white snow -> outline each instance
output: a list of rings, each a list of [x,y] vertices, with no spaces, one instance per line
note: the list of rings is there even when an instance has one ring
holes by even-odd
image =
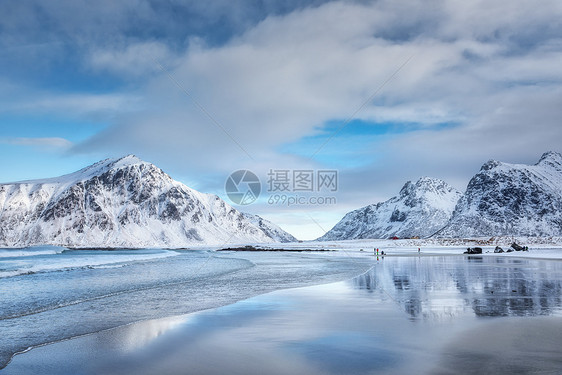
[[[313,241],[286,243],[253,244],[255,247],[268,248],[326,250],[334,250],[336,251],[314,253],[323,256],[373,257],[376,255],[375,249],[379,249],[379,257],[383,250],[386,256],[427,256],[460,255],[469,247],[483,247],[483,256],[515,257],[545,259],[562,259],[562,238],[538,239],[519,237],[499,237],[492,239],[488,238],[472,239],[442,239],[398,240],[352,240],[330,241]],[[498,245],[507,250],[513,242],[529,247],[529,251],[515,251],[508,253],[494,253],[494,248]]]
[[[427,237],[442,229],[448,222],[458,201],[462,194],[458,191],[443,181],[434,178],[422,177],[415,184],[408,181],[398,195],[384,202],[367,206],[350,212],[319,240],[327,241],[341,239],[348,239],[406,237]]]
[[[318,239],[324,241],[376,238],[390,238],[395,236],[399,238],[425,238],[435,236],[446,238],[466,238],[482,236],[508,236],[512,235],[533,237],[562,236],[562,154],[547,151],[535,165],[512,164],[491,160],[484,164],[481,169],[471,180],[464,195],[440,180],[426,177],[421,178],[414,184],[407,182],[398,195],[385,202],[370,205],[350,212],[326,234]]]
[[[281,239],[275,235],[282,235],[283,231],[279,227],[272,236],[217,196],[198,192],[176,181],[155,166],[131,155],[118,159],[107,159],[74,173],[57,178],[29,181],[0,185],[0,247],[22,247],[46,244],[71,247],[180,248],[202,243],[207,244],[226,244],[236,242],[270,242]]]
[[[446,228],[437,235],[444,237],[467,237],[489,235],[502,235],[532,236],[541,237],[562,235],[562,155],[555,152],[548,152],[543,155],[536,165],[512,164],[495,161],[490,161],[484,164],[479,172],[471,179],[466,192],[459,201],[452,217]]]
[[[253,225],[259,228],[270,237],[275,241],[286,242],[295,242],[298,240],[296,238],[283,230],[278,226],[270,221],[263,218],[257,215],[247,213],[243,213],[244,217],[250,221]]]

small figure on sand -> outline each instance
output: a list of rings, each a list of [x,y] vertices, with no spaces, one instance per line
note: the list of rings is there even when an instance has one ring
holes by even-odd
[[[420,254],[420,250],[421,251],[419,247],[418,249],[418,254]]]

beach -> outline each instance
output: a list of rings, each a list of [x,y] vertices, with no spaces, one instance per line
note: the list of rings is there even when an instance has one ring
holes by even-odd
[[[321,256],[311,253],[256,253],[248,254],[217,252],[206,250],[168,250],[158,249],[136,250],[72,250],[50,247],[28,249],[0,250],[0,286],[2,302],[0,306],[0,330],[3,336],[0,348],[0,367],[4,367],[13,354],[44,344],[68,339],[140,321],[179,315],[226,305],[274,290],[327,283],[348,279],[369,269],[374,259],[356,259],[348,256],[344,253]]]
[[[267,253],[243,254],[253,259],[251,290],[241,291],[243,283],[249,281],[242,269],[229,274],[229,289],[240,292],[233,304],[225,297],[206,308],[200,302],[198,311],[161,318],[143,319],[71,338],[64,337],[51,344],[38,346],[16,357],[0,372],[8,374],[40,373],[75,374],[174,374],[178,373],[211,374],[228,373],[241,374],[265,373],[276,374],[379,374],[424,373],[428,374],[481,373],[557,373],[562,366],[562,262],[528,257],[458,255],[455,248],[452,253],[428,256],[416,255],[378,257],[358,251],[340,254]],[[220,254],[229,260],[242,254]],[[298,280],[295,275],[316,275]],[[268,277],[258,278],[261,271]],[[182,255],[167,258],[176,260]]]

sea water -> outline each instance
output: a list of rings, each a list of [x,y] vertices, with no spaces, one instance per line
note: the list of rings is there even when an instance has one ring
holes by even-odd
[[[39,247],[27,249],[0,249],[0,368],[4,367],[13,354],[37,346],[139,321],[182,314],[220,306],[277,289],[331,282],[348,278],[363,272],[371,266],[373,259],[354,259],[341,255],[320,256],[303,253],[244,253],[184,250],[178,251],[158,249],[130,250],[72,250],[55,247]]]
[[[38,348],[18,357],[5,369],[7,374],[23,374],[31,372],[65,374],[175,374],[179,373],[232,374],[480,374],[559,374],[562,366],[562,263],[558,261],[496,257],[437,256],[433,257],[387,257],[373,263],[370,270],[347,281],[275,292],[243,300],[230,305],[172,318],[145,321]],[[264,254],[260,260],[280,269],[284,265]],[[344,266],[335,258],[328,263]],[[321,270],[317,263],[309,268]]]

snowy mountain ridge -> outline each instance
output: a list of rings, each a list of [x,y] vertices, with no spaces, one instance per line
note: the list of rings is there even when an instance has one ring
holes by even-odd
[[[409,181],[403,186],[398,195],[384,202],[370,205],[350,212],[328,232],[317,240],[323,241],[397,237],[401,238],[420,237],[427,237],[445,226],[450,218],[457,202],[462,194],[444,181],[434,178],[422,177],[415,183]]]
[[[562,154],[555,152],[546,152],[535,165],[513,164],[492,160],[485,163],[480,170],[470,181],[463,195],[439,179],[422,178],[415,184],[407,182],[398,195],[385,202],[370,205],[350,212],[328,232],[317,240],[340,240],[388,238],[392,237],[407,238],[417,237],[456,238],[503,236],[541,237],[562,236]]]
[[[287,232],[283,230],[278,226],[270,221],[263,218],[257,215],[247,213],[243,213],[244,217],[250,221],[254,225],[259,228],[267,235],[278,242],[297,242],[298,240],[293,236]]]
[[[132,155],[121,158],[104,160],[70,174],[55,178],[0,184],[0,247],[24,247],[43,244],[77,247],[161,247],[178,248],[198,244],[214,244],[259,242],[279,242],[291,236],[280,229],[266,231],[215,195],[201,193],[174,180],[159,168]]]
[[[528,236],[537,237],[562,235],[562,155],[555,152],[546,152],[535,165],[513,164],[491,160],[484,164],[478,173],[470,180],[465,193],[458,203],[448,225],[436,235],[440,237],[468,237],[492,235],[499,236]]]

